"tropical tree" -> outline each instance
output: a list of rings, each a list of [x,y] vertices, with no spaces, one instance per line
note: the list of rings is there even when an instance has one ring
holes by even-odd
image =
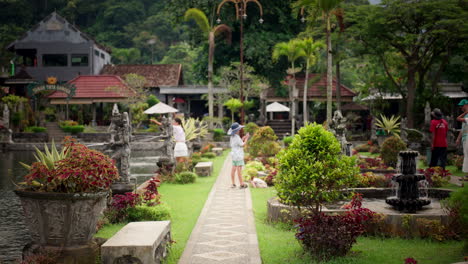
[[[234,122],[234,113],[238,111],[241,107],[242,109],[243,104],[239,99],[235,98],[232,98],[228,100],[223,104],[231,111],[231,114],[232,122]]]
[[[305,125],[308,120],[308,110],[307,93],[309,82],[309,70],[312,65],[316,64],[318,56],[319,49],[323,48],[324,44],[321,42],[314,42],[312,38],[307,38],[300,41],[300,47],[303,51],[304,55],[304,58],[306,62],[305,77],[303,97],[303,121]]]
[[[208,62],[208,101],[209,117],[212,121],[214,112],[213,105],[213,69],[213,65],[215,45],[215,37],[222,33],[226,33],[225,35],[228,43],[231,39],[231,28],[224,24],[213,26],[213,23],[209,23],[208,19],[203,11],[196,8],[191,8],[186,11],[185,16],[185,21],[194,20],[199,27],[208,38],[209,47]],[[209,124],[209,128],[212,129],[212,123],[210,120]]]
[[[301,47],[301,40],[293,39],[288,42],[282,42],[278,43],[274,46],[273,51],[272,57],[274,61],[277,61],[280,57],[285,56],[291,64],[291,68],[287,71],[292,75],[292,79],[288,83],[290,88],[289,93],[290,98],[292,107],[292,123],[291,134],[294,135],[295,133],[295,127],[296,111],[294,94],[296,87],[296,80],[295,75],[300,69],[295,69],[295,62],[300,58],[305,56],[304,50]]]
[[[321,13],[326,23],[326,31],[327,53],[327,107],[326,112],[327,120],[327,124],[330,124],[332,116],[332,77],[333,79],[332,70],[333,65],[332,62],[332,56],[331,33],[331,18],[339,9],[340,3],[345,0],[300,0],[296,2],[296,5],[307,10],[313,19],[317,18],[319,13]],[[341,11],[338,12],[341,13]]]

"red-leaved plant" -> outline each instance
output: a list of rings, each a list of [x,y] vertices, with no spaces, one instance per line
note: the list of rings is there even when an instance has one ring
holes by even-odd
[[[76,140],[70,137],[66,137],[64,141],[64,146],[65,150],[68,154],[65,158],[54,162],[53,166],[49,166],[41,162],[36,162],[32,164],[28,173],[25,177],[25,181],[24,185],[26,190],[48,192],[71,193],[86,193],[106,191],[110,188],[111,183],[116,179],[119,178],[118,171],[112,159],[99,151],[90,149],[84,145],[76,142]]]
[[[374,212],[366,208],[362,208],[362,194],[356,194],[349,205],[348,211],[342,215],[328,215],[322,212],[315,214],[296,220],[298,230],[295,237],[316,257],[320,260],[326,260],[338,256],[343,256],[347,254],[355,242],[357,237],[365,231],[365,224],[373,218]]]
[[[419,169],[418,172],[425,175],[426,179],[431,187],[441,187],[449,182],[452,174],[447,170],[446,170],[441,167],[431,167],[429,168],[423,169]]]
[[[152,177],[148,182],[146,187],[144,188],[143,199],[147,205],[152,206],[156,205],[160,203],[159,199],[160,197],[159,193],[157,189],[160,185],[161,182],[159,178],[155,177]]]
[[[406,258],[404,264],[416,264],[418,263],[417,260],[414,259],[414,258],[408,257],[410,258]]]

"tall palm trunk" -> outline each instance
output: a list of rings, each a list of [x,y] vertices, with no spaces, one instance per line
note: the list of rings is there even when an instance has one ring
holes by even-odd
[[[327,105],[326,109],[327,125],[328,127],[330,125],[332,117],[332,57],[331,36],[330,15],[326,13],[327,29],[326,27],[327,47]]]
[[[209,107],[208,105],[209,111],[209,129],[213,129],[214,105],[213,107],[213,83],[212,79],[213,73],[213,62],[214,58],[215,40],[215,36],[213,31],[209,32],[209,48],[208,69],[208,101]]]
[[[304,85],[303,98],[303,124],[305,125],[308,120],[308,106],[307,95],[308,91],[309,67],[309,61],[307,58],[306,62],[305,81]]]

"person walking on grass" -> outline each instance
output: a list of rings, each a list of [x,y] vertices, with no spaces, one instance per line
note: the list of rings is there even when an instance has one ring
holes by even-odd
[[[243,182],[242,173],[242,168],[244,165],[244,151],[243,149],[244,145],[250,136],[248,132],[242,139],[239,135],[239,131],[244,127],[236,122],[231,125],[231,127],[227,133],[230,137],[230,142],[232,162],[233,166],[232,167],[231,174],[232,188],[236,188],[235,179],[235,175],[237,171],[240,188],[247,188],[248,185]]]
[[[444,118],[443,120],[443,115],[440,109],[436,108],[432,111],[431,115],[433,118],[430,125],[430,131],[432,134],[432,148],[431,159],[429,167],[434,167],[438,166],[440,160],[440,167],[445,169],[447,157],[447,141],[448,123]]]

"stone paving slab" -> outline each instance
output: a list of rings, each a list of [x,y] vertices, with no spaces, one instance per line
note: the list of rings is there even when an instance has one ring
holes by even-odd
[[[261,261],[252,208],[252,203],[249,189],[230,188],[230,173],[232,164],[230,156],[225,161],[221,172],[208,197],[208,198],[188,241],[185,249],[179,261],[179,264],[213,264],[217,263],[230,264],[260,264]]]

